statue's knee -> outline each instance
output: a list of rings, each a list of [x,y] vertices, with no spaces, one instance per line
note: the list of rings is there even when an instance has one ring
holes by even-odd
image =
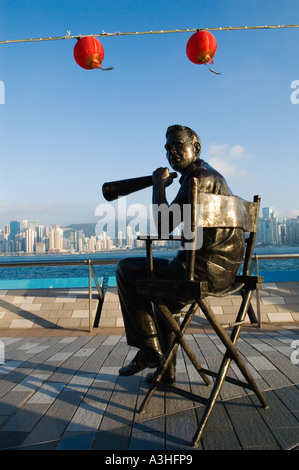
[[[125,258],[121,260],[120,260],[116,266],[115,271],[118,278],[122,276],[125,276],[128,272],[130,268],[130,260],[129,258]]]
[[[146,259],[130,257],[120,260],[118,263],[115,270],[117,279],[122,279],[126,282],[135,282],[136,279],[140,279],[142,277],[146,274]]]
[[[120,260],[117,264],[115,268],[115,272],[117,277],[118,277],[122,274],[123,270],[123,263],[124,265],[123,261],[125,260]]]

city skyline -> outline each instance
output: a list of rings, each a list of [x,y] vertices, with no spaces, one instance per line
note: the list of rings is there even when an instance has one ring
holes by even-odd
[[[46,254],[44,253],[90,252],[107,251],[115,249],[130,248],[140,248],[144,246],[144,242],[137,240],[137,233],[129,224],[125,225],[123,230],[117,232],[114,238],[110,237],[108,233],[104,231],[98,234],[96,230],[96,224],[81,224],[81,228],[76,228],[73,226],[61,226],[57,224],[42,225],[36,220],[29,220],[25,219],[21,221],[12,220],[2,228],[0,227],[0,254],[15,253],[27,253]],[[299,216],[292,218],[286,218],[282,221],[279,221],[274,207],[261,207],[257,237],[257,244],[264,245],[289,245],[299,244]],[[179,246],[179,241],[176,245],[166,242],[158,242],[155,246],[174,248]],[[91,227],[88,228],[88,235],[83,231],[86,225],[94,226],[94,234]]]

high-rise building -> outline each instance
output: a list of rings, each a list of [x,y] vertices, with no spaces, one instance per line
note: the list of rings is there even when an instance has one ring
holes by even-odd
[[[286,220],[286,238],[288,243],[293,244],[298,244],[299,240],[299,215],[297,218],[293,218],[289,219]]]
[[[40,225],[39,221],[34,220],[30,220],[28,223],[28,228],[33,230]]]
[[[267,207],[262,209],[263,218],[259,220],[258,237],[260,243],[268,245],[275,245],[281,243],[281,241],[278,218],[277,219],[276,213],[273,207]]]
[[[39,225],[35,226],[36,237],[36,241],[39,242],[43,241],[43,239],[45,236],[45,227],[42,225]]]
[[[8,240],[10,233],[10,227],[9,225],[5,225],[4,228],[4,239],[7,240]]]
[[[36,234],[35,230],[29,229],[28,228],[25,232],[25,252],[28,253],[33,253],[35,250],[35,242]]]
[[[45,243],[43,242],[36,242],[35,246],[35,250],[36,254],[44,254],[46,251]]]
[[[118,246],[120,249],[123,245],[123,233],[122,231],[118,231],[117,247]]]
[[[88,240],[87,238],[87,247],[88,251],[95,251],[96,249],[96,238],[95,236],[91,236]]]
[[[59,228],[55,228],[51,230],[49,234],[49,251],[59,251],[63,249],[63,230]]]
[[[70,234],[69,238],[70,240],[70,250],[73,251],[78,251],[78,238],[77,231],[71,231]]]
[[[10,222],[10,232],[9,239],[11,240],[15,240],[16,234],[17,236],[20,232],[20,222],[16,220],[14,220]]]
[[[276,214],[274,208],[272,207],[266,207],[262,209],[263,218],[265,219],[276,218]]]
[[[126,243],[128,247],[132,247],[133,245],[133,237],[132,228],[131,226],[127,226],[127,231],[126,235],[127,235]]]

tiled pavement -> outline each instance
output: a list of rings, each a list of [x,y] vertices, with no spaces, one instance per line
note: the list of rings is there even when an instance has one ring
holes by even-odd
[[[89,329],[89,301],[88,288],[60,288],[34,289],[0,289],[0,329],[15,329],[26,328],[35,330],[41,328],[59,329],[64,328],[80,328]],[[299,323],[299,281],[290,282],[264,283],[263,288],[260,292],[260,304],[261,322],[265,324],[273,322],[286,323]],[[97,290],[93,289],[91,308],[93,318],[98,318],[98,308],[102,307],[99,326],[103,328],[116,328],[123,327],[123,322],[114,276],[109,276],[108,285],[105,293],[103,305],[99,305]],[[233,295],[223,298],[208,297],[207,300],[221,323],[230,323],[234,321],[240,305],[241,295]],[[252,303],[256,311],[256,297]]]
[[[49,288],[45,289],[18,289],[0,290],[0,329],[7,329],[64,328],[82,328],[89,329],[89,295],[88,288]],[[96,315],[99,302],[99,297],[95,287],[92,291],[91,306],[91,315],[93,319]]]
[[[299,322],[299,281],[291,281],[289,282],[272,282],[264,283],[262,289],[259,293],[260,297],[260,308],[261,322],[264,324],[273,322],[286,323]],[[106,291],[101,313],[100,326],[105,327],[118,327],[123,325],[122,316],[115,281],[111,275],[108,283],[108,287]],[[234,322],[242,300],[240,295],[232,295],[223,298],[215,297],[209,297],[206,299],[222,324]],[[257,313],[255,294],[252,304]],[[246,321],[250,323],[249,317],[246,317]]]
[[[145,414],[140,415],[137,411],[147,388],[144,378],[148,370],[131,377],[120,377],[117,369],[130,360],[135,353],[134,349],[127,346],[126,339],[121,330],[105,331],[97,329],[90,333],[79,330],[38,329],[31,330],[0,330],[0,359],[2,354],[4,362],[0,367],[0,449],[113,450],[168,450],[196,452],[189,446],[203,408],[175,395],[158,392],[153,398]],[[264,391],[270,406],[268,410],[261,409],[256,397],[226,382],[221,394],[221,402],[217,403],[197,450],[238,449],[254,450],[259,449],[275,450],[299,448],[299,324],[293,324],[269,325],[259,329],[253,326],[244,326],[238,346],[258,384]],[[220,359],[223,348],[217,336],[205,325],[199,325],[188,336],[195,351],[200,355],[202,364],[214,370]],[[177,369],[178,385],[207,393],[207,387],[197,382],[193,368],[179,349]],[[240,374],[233,364],[231,374]]]

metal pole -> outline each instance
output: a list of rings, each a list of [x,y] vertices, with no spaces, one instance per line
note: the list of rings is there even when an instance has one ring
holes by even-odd
[[[262,326],[261,312],[260,305],[260,296],[259,289],[256,289],[255,294],[256,292],[256,300],[257,310],[258,326],[261,330]],[[258,257],[257,253],[255,256],[256,267],[256,271],[257,277],[259,274]]]
[[[88,262],[88,266],[89,282],[89,332],[93,331],[92,330],[92,270],[91,260],[89,258]]]

